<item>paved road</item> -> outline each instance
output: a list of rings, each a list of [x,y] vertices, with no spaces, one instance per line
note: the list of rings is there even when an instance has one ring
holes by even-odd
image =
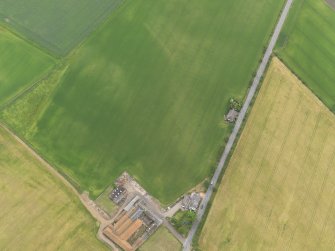
[[[151,198],[144,198],[146,197],[138,194],[145,202],[146,206],[149,210],[153,212],[163,220],[163,224],[170,232],[170,233],[174,235],[176,239],[177,239],[181,242],[179,243],[183,243],[185,242],[185,238],[178,232],[176,230],[168,221],[165,217],[164,214],[162,214],[159,208],[157,208],[155,203],[153,203]]]
[[[237,135],[241,127],[242,123],[245,118],[247,111],[258,87],[261,79],[265,71],[267,65],[271,56],[281,30],[286,19],[293,2],[293,0],[287,0],[286,4],[282,12],[279,20],[277,24],[261,63],[257,71],[257,73],[254,79],[251,87],[249,91],[245,102],[242,108],[239,116],[236,122],[232,133],[226,146],[217,168],[212,178],[211,183],[201,204],[197,216],[197,218],[192,227],[187,238],[184,243],[183,247],[183,251],[191,251],[192,240],[201,221],[209,201],[212,195],[214,186],[215,186],[222,171],[228,156],[230,152],[237,137]]]
[[[177,211],[181,209],[182,201],[182,199],[180,200],[167,211],[163,213],[164,217],[173,217],[173,214],[174,216],[177,212]]]
[[[177,231],[166,219],[163,219],[163,225],[169,230],[171,234],[173,234],[175,238],[179,240],[179,242],[183,244],[185,242],[185,238],[178,232]]]

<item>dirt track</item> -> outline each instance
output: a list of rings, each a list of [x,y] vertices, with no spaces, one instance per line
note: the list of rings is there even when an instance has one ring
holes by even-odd
[[[92,216],[92,217],[100,223],[100,227],[97,234],[97,238],[113,247],[113,250],[120,250],[116,246],[103,235],[102,231],[107,225],[111,223],[111,221],[104,218],[98,211],[96,207],[94,202],[90,199],[87,193],[80,194],[72,185],[69,181],[68,181],[59,173],[46,161],[28,145],[4,125],[0,123],[0,127],[2,127],[24,147],[38,160],[46,167],[48,171],[60,179],[66,187],[67,187],[79,198],[82,203]],[[163,223],[176,238],[182,243],[184,242],[184,238],[164,219]],[[157,209],[150,208],[154,211]]]
[[[93,218],[99,222],[101,226],[105,226],[109,223],[97,210],[93,201],[91,201],[86,193],[82,194],[81,194],[59,173],[46,161],[39,155],[28,145],[4,125],[0,123],[0,127],[1,127],[9,133],[18,142],[32,154],[36,159],[40,161],[47,170],[61,180],[65,186],[69,188],[80,200],[82,203],[92,216]],[[99,239],[106,242],[105,238],[104,237],[101,232],[101,227],[97,235]],[[113,250],[118,250],[115,246]],[[110,245],[114,245],[111,242]]]
[[[335,0],[325,0],[325,1],[331,8],[335,10]]]

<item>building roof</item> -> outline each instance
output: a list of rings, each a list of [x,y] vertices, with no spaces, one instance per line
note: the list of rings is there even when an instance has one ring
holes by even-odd
[[[187,208],[188,208],[191,200],[189,195],[185,195],[183,198],[182,203],[182,207]]]
[[[236,121],[237,117],[238,119],[239,112],[233,109],[231,109],[226,116],[226,120],[230,122],[232,122]]]
[[[109,198],[112,200],[117,204],[124,198],[125,198],[127,190],[124,187],[120,186],[118,187],[117,187],[110,193]]]
[[[201,197],[199,193],[197,193],[193,192],[193,193],[189,195],[185,195],[182,201],[182,208],[188,210],[193,210],[195,211],[198,207],[201,201]]]
[[[135,250],[127,241],[123,240],[113,232],[112,228],[109,226],[103,230],[103,234],[122,248],[126,251],[131,251]]]
[[[140,198],[137,194],[129,203],[124,209],[124,210],[128,212],[133,206]]]
[[[197,193],[192,193],[190,197],[191,197],[191,202],[189,208],[192,210],[196,210],[198,207],[200,203],[201,199],[200,195]]]

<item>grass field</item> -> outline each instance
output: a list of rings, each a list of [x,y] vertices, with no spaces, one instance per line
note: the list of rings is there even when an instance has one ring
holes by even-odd
[[[200,246],[203,251],[228,250],[334,250],[335,220],[334,206],[335,154],[335,117],[276,57],[271,64],[260,92],[233,155],[214,200],[200,238]]]
[[[2,105],[12,97],[19,91],[27,87],[48,71],[54,65],[55,61],[50,57],[15,36],[0,26],[0,98],[0,105]]]
[[[97,230],[95,222],[89,215],[75,196],[64,184],[46,170],[44,166],[0,126],[0,203],[1,207],[0,214],[0,250],[109,250],[95,237]]]
[[[63,75],[67,68],[65,66],[61,66],[56,69],[52,70],[47,78],[40,81],[23,96],[19,97],[18,101],[13,102],[4,110],[0,111],[0,118],[5,121],[13,127],[16,131],[20,133],[20,136],[28,139],[36,132],[37,128],[36,124],[39,118],[43,113],[50,102],[50,98],[53,94]]]
[[[166,228],[162,227],[160,227],[143,245],[139,250],[142,251],[180,251],[182,247],[181,243],[176,239],[174,237]]]
[[[2,0],[0,3],[0,22],[7,26],[14,28],[18,32],[29,39],[58,55],[65,55],[87,36],[104,20],[109,16],[113,9],[117,7],[121,0],[101,0],[97,1],[87,0],[59,0],[55,1],[51,0]]]
[[[144,1],[134,0],[126,3],[113,14],[113,18],[94,34],[71,59],[69,68],[62,79],[46,110],[34,124],[34,132],[24,130],[28,140],[56,166],[64,171],[95,197],[109,185],[125,170],[134,175],[145,188],[163,203],[170,203],[183,193],[200,182],[209,174],[210,166],[215,164],[220,148],[231,129],[223,122],[230,97],[242,99],[246,92],[250,80],[282,6],[283,1],[254,0],[250,1],[236,0],[223,1],[215,0],[207,2],[200,0]],[[21,118],[15,113],[10,113],[9,124],[21,134],[21,129],[16,127],[15,120],[28,121],[23,113]]]
[[[112,215],[117,212],[118,208],[118,207],[109,197],[109,196],[113,190],[113,186],[109,187],[101,194],[99,196],[95,201],[96,204],[107,213],[110,215]]]
[[[335,111],[335,49],[335,11],[327,4],[325,0],[296,0],[292,9],[287,23],[280,37],[280,41],[277,46],[277,53],[284,61],[308,86],[334,113]]]

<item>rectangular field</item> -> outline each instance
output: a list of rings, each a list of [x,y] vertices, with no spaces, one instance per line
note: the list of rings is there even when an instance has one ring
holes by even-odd
[[[9,32],[0,26],[0,99],[0,106],[11,98],[19,91],[27,87],[42,76],[44,74],[55,64],[55,60]]]
[[[160,227],[143,245],[139,250],[140,251],[181,251],[182,247],[181,243],[164,227]]]
[[[0,214],[0,250],[24,250],[29,251],[42,250],[46,251],[63,250],[109,250],[95,237],[97,230],[96,224],[81,204],[78,198],[54,176],[50,174],[38,160],[0,126],[0,203],[1,207]]]
[[[335,201],[334,193],[335,169],[335,117],[276,57],[271,64],[260,92],[233,155],[214,200],[200,238],[200,246],[203,251],[229,250],[334,250],[335,242],[335,215],[334,211]]]
[[[216,163],[218,154],[230,130],[224,119],[230,97],[243,99],[257,65],[284,1],[272,0],[230,0],[226,1],[216,0],[209,1],[197,0],[166,0],[145,1],[135,0],[127,2],[113,14],[113,18],[91,37],[69,61],[70,65],[44,112],[36,121],[32,131],[21,130],[15,126],[18,119],[29,121],[30,118],[20,117],[15,113],[10,114],[9,123],[27,139],[57,167],[80,184],[82,188],[90,191],[93,196],[97,196],[124,171],[128,171],[152,194],[164,204],[170,203],[183,193],[203,180],[210,173],[210,167]]]
[[[280,36],[280,41],[277,46],[277,53],[283,60],[305,83],[334,113],[335,111],[335,36],[335,10],[324,0],[296,0],[292,9],[287,23]],[[335,2],[332,0],[327,2]]]
[[[33,42],[50,50],[51,52],[62,56],[66,54],[85,38],[102,22],[106,19],[122,0],[56,0],[58,1],[50,0],[0,0],[0,23],[13,28],[22,35],[33,41]]]

